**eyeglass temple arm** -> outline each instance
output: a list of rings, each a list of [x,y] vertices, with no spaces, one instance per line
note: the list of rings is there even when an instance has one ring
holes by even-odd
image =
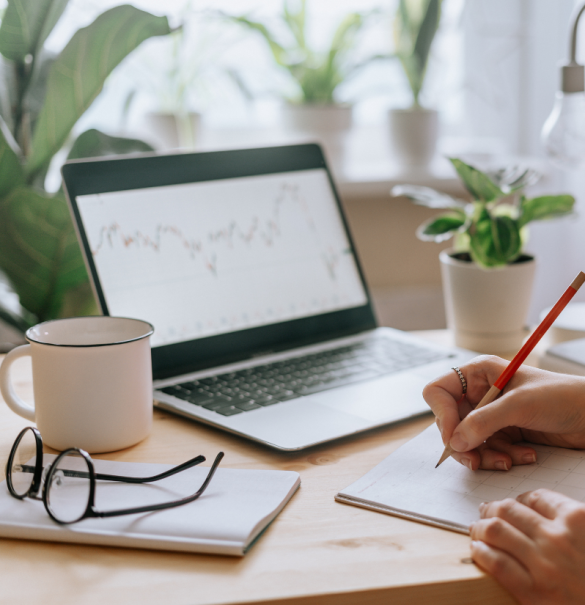
[[[188,469],[205,461],[205,457],[201,455],[196,457],[157,475],[149,477],[130,477],[115,475],[96,473],[95,477],[99,480],[118,481],[129,483],[137,483],[137,484],[157,481],[173,475],[184,470]]]
[[[166,503],[157,504],[134,508],[114,510],[110,511],[94,511],[94,516],[101,518],[126,515],[157,511],[176,507],[193,502],[203,494],[212,479],[219,464],[224,455],[224,452],[219,452],[215,459],[205,480],[199,489],[195,494],[179,500]]]
[[[97,473],[95,475],[96,479],[101,480],[118,481],[130,483],[141,483],[152,482],[160,480],[192,467],[205,461],[205,457],[200,455],[166,471],[157,475],[149,477],[130,477]],[[86,472],[62,469],[63,474],[68,477],[86,478],[90,475]],[[36,467],[22,464],[21,469],[22,472],[35,473]]]

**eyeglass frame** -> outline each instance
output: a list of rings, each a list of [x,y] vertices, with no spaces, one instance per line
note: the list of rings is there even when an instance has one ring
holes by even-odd
[[[36,427],[26,427],[18,435],[11,449],[6,468],[6,483],[11,495],[20,500],[27,498],[42,500],[46,511],[53,520],[61,525],[69,525],[87,518],[102,518],[158,511],[177,507],[195,501],[204,493],[215,473],[224,453],[220,451],[216,457],[204,481],[198,490],[190,496],[169,502],[108,511],[98,511],[95,507],[96,480],[103,480],[139,484],[149,483],[163,479],[188,469],[205,461],[205,457],[200,455],[159,474],[148,477],[133,477],[96,473],[93,461],[87,452],[79,448],[69,448],[63,451],[47,466],[43,468],[43,447],[41,434]],[[60,520],[51,512],[48,496],[52,478],[57,470],[64,472],[65,476],[74,476],[88,477],[90,482],[90,488],[84,513],[76,519],[69,521]],[[24,494],[19,494],[15,491],[12,481],[12,466],[17,449],[25,434],[30,430],[34,434],[36,449],[35,465],[33,479],[29,488]],[[67,471],[58,468],[58,462],[67,455],[74,452],[81,456],[87,465],[88,473],[84,471]],[[42,497],[37,496],[42,486]]]

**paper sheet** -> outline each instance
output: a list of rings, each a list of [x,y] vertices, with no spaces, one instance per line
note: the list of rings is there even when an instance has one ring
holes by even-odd
[[[41,501],[29,499],[17,500],[9,494],[5,481],[0,484],[0,536],[5,537],[200,552],[242,556],[250,544],[283,508],[300,484],[299,473],[289,471],[232,469],[219,466],[205,493],[194,502],[171,509],[150,513],[106,518],[86,519],[68,526],[60,526],[49,517]],[[171,501],[191,495],[197,491],[210,469],[198,466],[151,484],[142,485],[103,481],[97,481],[95,505],[98,510],[111,510]],[[94,460],[96,472],[130,476],[150,476],[168,469],[171,465],[132,463]],[[55,457],[44,455],[44,465]]]
[[[579,501],[585,501],[585,451],[530,444],[537,452],[537,462],[530,465],[514,466],[508,471],[471,471],[451,458],[447,459],[439,468],[434,468],[444,449],[438,428],[434,424],[389,456],[368,473],[337,495],[335,500],[424,522],[468,534],[469,524],[479,519],[478,507],[481,502],[513,498],[522,493],[543,487],[560,492]]]

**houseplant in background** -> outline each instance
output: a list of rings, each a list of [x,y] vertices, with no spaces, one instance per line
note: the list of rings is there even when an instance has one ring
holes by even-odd
[[[420,174],[425,172],[435,153],[438,133],[438,114],[436,110],[422,107],[420,103],[420,95],[425,78],[430,51],[434,38],[439,26],[442,0],[400,0],[394,22],[394,33],[395,51],[407,78],[412,94],[413,104],[408,108],[400,109],[396,108],[389,111],[390,132],[393,151],[404,173]]]
[[[284,96],[282,116],[285,127],[291,130],[311,135],[324,143],[333,164],[340,166],[344,135],[352,123],[352,106],[338,102],[337,95],[339,87],[346,82],[372,61],[390,55],[373,55],[361,60],[357,58],[355,53],[357,37],[366,24],[367,16],[355,12],[345,16],[335,31],[328,49],[319,52],[311,47],[307,39],[307,0],[299,0],[296,10],[285,0],[281,19],[285,36],[279,36],[273,28],[245,16],[228,16],[229,19],[260,35],[267,44],[277,66],[287,73],[292,84],[294,92]]]
[[[409,185],[395,186],[391,193],[396,196],[403,195],[424,206],[447,210],[421,225],[416,233],[421,240],[441,242],[455,235],[454,248],[440,253],[441,268],[448,326],[454,331],[456,344],[478,352],[501,353],[518,349],[525,334],[524,328],[530,300],[535,264],[534,258],[522,250],[527,239],[527,223],[571,214],[576,200],[570,194],[550,195],[528,198],[522,193],[525,187],[535,183],[540,176],[534,171],[515,167],[487,173],[452,157],[451,161],[472,200],[465,202],[428,188]]]
[[[65,10],[68,0],[9,0],[0,27],[0,51],[2,58],[0,112],[0,269],[17,295],[24,312],[19,316],[12,310],[3,311],[2,319],[22,330],[32,323],[62,316],[87,313],[96,310],[86,271],[62,191],[50,196],[44,189],[44,182],[51,161],[67,142],[78,119],[94,101],[111,71],[143,41],[153,36],[165,35],[171,32],[166,17],[157,17],[128,5],[115,7],[98,16],[91,24],[77,31],[57,57],[44,49],[44,43]],[[95,129],[81,134],[73,144],[69,157],[82,157],[150,150],[150,146],[140,141],[109,136]]]
[[[146,116],[147,125],[163,148],[175,148],[194,149],[200,132],[202,113],[220,98],[248,92],[242,84],[235,70],[222,64],[223,57],[231,47],[236,37],[223,19],[218,19],[217,14],[212,12],[194,11],[189,0],[178,15],[182,25],[157,43],[141,49],[133,58],[133,77],[136,86],[130,92],[131,97],[145,96],[151,110]]]

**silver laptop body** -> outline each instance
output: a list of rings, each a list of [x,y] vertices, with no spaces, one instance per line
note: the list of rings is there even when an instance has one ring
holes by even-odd
[[[468,351],[438,347],[397,330],[376,326],[370,298],[335,188],[320,148],[315,144],[272,148],[68,162],[62,171],[71,211],[97,299],[104,314],[142,318],[155,325],[152,347],[155,405],[281,450],[297,450],[429,412],[420,392],[428,381],[473,357]]]

